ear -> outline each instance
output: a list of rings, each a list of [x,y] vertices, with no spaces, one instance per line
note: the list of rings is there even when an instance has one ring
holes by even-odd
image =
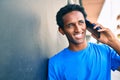
[[[65,34],[62,28],[59,27],[59,31],[63,36]]]

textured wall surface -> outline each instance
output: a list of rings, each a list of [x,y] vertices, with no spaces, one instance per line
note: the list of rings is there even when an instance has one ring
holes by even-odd
[[[57,26],[55,20],[55,15],[58,8],[66,4],[65,0],[58,0],[60,1],[54,0],[0,0],[0,80],[46,80],[47,78],[47,64],[48,58],[54,54],[60,49],[67,44],[64,43],[67,43],[60,38],[61,35],[57,32]],[[63,44],[60,43],[62,42]]]

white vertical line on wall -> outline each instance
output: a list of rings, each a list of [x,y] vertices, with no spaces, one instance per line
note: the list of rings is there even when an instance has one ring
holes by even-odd
[[[68,4],[74,4],[74,1],[72,0],[68,0]]]
[[[79,4],[80,6],[79,1],[80,0],[67,0],[68,2],[66,3],[71,4]]]

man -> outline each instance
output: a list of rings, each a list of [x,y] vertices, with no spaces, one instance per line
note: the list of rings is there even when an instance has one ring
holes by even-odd
[[[106,28],[99,24],[95,24],[97,25],[93,28],[95,29],[99,26],[101,29],[97,31],[100,32],[100,38],[97,38],[93,33],[92,36],[99,41],[104,44],[87,43],[86,38],[86,25],[85,21],[86,17],[86,14],[83,8],[83,7],[80,6],[75,4],[71,4],[65,6],[59,10],[56,16],[57,23],[59,27],[59,32],[67,37],[69,43],[68,47],[64,49],[58,53],[54,56],[49,59],[48,70],[48,80],[110,80],[111,78],[111,68],[113,71],[119,69],[120,65],[120,44],[119,40],[117,40],[113,34],[110,29]]]

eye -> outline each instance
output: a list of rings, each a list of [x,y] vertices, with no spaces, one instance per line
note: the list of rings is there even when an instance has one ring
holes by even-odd
[[[66,26],[69,28],[70,28],[74,26],[74,25],[75,24],[71,23]]]
[[[85,22],[83,20],[79,20],[79,24],[83,24]]]

